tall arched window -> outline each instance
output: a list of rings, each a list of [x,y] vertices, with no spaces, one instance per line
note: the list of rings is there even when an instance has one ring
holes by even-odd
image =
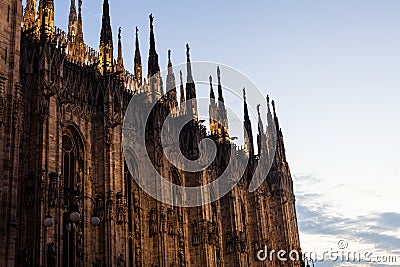
[[[63,169],[64,185],[64,189],[67,193],[74,189],[75,174],[76,170],[75,171],[76,161],[76,154],[77,154],[75,142],[73,140],[70,135],[64,135],[63,138]]]
[[[75,127],[71,126],[65,129],[62,139],[62,173],[64,181],[64,191],[65,203],[67,207],[71,207],[75,203],[73,198],[83,194],[84,162],[84,148],[82,140],[78,132]],[[75,266],[75,262],[77,262],[77,258],[83,254],[76,250],[76,236],[74,233],[74,229],[68,228],[66,224],[70,223],[69,218],[70,209],[63,214],[63,267],[70,267]],[[78,221],[77,223],[77,227],[83,227]],[[80,230],[83,234],[83,229]]]

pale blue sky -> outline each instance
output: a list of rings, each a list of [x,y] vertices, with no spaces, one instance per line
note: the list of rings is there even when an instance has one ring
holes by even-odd
[[[266,94],[270,94],[277,102],[278,113],[284,133],[288,158],[295,184],[301,238],[303,249],[320,251],[336,246],[337,241],[344,238],[352,245],[353,250],[368,249],[385,253],[400,253],[400,242],[393,248],[384,243],[400,241],[399,201],[400,181],[400,122],[400,0],[346,0],[324,1],[311,0],[249,1],[118,1],[110,1],[112,26],[115,41],[118,27],[122,27],[125,66],[132,70],[134,42],[134,26],[140,27],[142,62],[146,64],[148,51],[148,16],[151,12],[155,17],[155,28],[157,47],[161,66],[166,67],[167,50],[172,49],[174,63],[184,63],[186,41],[191,44],[192,60],[220,62],[240,70],[251,78]],[[98,48],[102,6],[102,0],[84,1],[83,8],[85,41],[94,48]],[[56,25],[67,30],[69,1],[56,1]]]

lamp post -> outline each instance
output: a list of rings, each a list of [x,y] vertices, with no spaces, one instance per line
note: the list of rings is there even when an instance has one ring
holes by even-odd
[[[69,217],[70,223],[74,224],[76,227],[75,223],[79,221],[81,217],[81,214],[77,211],[74,211],[70,212]],[[51,227],[54,225],[54,220],[52,216],[51,217],[50,212],[48,212],[43,221],[43,224],[46,228]],[[97,227],[100,223],[100,218],[96,215],[95,211],[91,217],[90,221],[91,225]],[[96,203],[91,197],[85,196],[81,196],[83,197],[78,198],[77,202],[78,201],[85,198],[90,199],[93,203],[95,208],[94,211],[96,210]],[[76,204],[66,207],[67,210],[70,210],[76,207]]]
[[[314,260],[310,257],[306,257],[305,260],[305,267],[311,267],[310,262],[312,263],[312,267],[316,267],[314,265]]]
[[[67,267],[74,265],[74,261],[70,262],[71,256],[74,257],[74,255],[70,255],[71,237],[70,235],[74,233],[78,223],[81,219],[82,216],[80,212],[78,202],[82,201],[83,203],[84,199],[89,199],[93,204],[93,211],[90,218],[90,224],[95,227],[99,225],[101,221],[97,214],[96,215],[97,209],[96,201],[92,198],[88,196],[79,196],[80,192],[76,191],[68,192],[68,193],[66,198],[56,197],[58,199],[62,199],[68,205],[65,208],[67,215],[64,219],[64,224],[67,236],[63,238],[67,238],[67,242],[66,253],[67,261]],[[54,224],[54,220],[49,211],[48,211],[43,221],[44,228],[51,228]]]

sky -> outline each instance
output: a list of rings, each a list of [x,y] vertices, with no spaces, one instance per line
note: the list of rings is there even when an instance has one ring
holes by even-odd
[[[162,69],[167,66],[167,49],[172,49],[172,59],[175,64],[185,62],[185,44],[190,43],[192,60],[218,62],[232,67],[249,77],[265,95],[269,94],[277,103],[277,110],[285,140],[287,156],[294,181],[300,236],[303,251],[321,254],[326,250],[337,250],[339,240],[348,242],[347,251],[370,251],[375,256],[397,256],[397,265],[400,261],[400,145],[400,74],[400,0],[346,0],[324,1],[309,0],[201,1],[133,1],[119,0],[110,2],[111,21],[115,43],[118,27],[122,26],[124,61],[127,69],[132,70],[135,26],[139,27],[142,62],[147,63],[148,45],[148,15],[153,12],[155,22],[156,45]],[[102,0],[83,1],[83,25],[85,42],[94,48],[98,48],[101,23]],[[55,2],[55,18],[57,26],[67,29],[69,1]],[[392,266],[396,264],[367,262],[353,263],[327,261],[317,262],[317,266]],[[240,122],[233,122],[233,129],[241,129]]]

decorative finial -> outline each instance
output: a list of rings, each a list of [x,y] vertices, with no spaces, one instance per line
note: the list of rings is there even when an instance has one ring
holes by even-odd
[[[136,29],[136,36],[137,36],[139,31],[138,27],[137,25],[135,31]]]
[[[119,27],[118,32],[118,39],[121,40],[121,27]]]
[[[180,70],[180,83],[183,84],[183,77],[182,70]]]
[[[151,26],[153,24],[154,16],[153,17],[152,12],[149,16]]]
[[[259,117],[260,115],[260,104],[257,104],[257,110]]]
[[[220,76],[220,69],[218,65],[217,67],[217,74],[219,78]]]
[[[266,98],[267,100],[268,105],[270,103],[270,99],[268,94]]]
[[[210,84],[212,84],[212,74],[211,76],[210,74],[209,79]]]
[[[243,91],[243,98],[245,102],[246,100],[246,91],[244,86]]]
[[[186,45],[186,51],[188,60],[190,56],[190,48],[188,42]]]

